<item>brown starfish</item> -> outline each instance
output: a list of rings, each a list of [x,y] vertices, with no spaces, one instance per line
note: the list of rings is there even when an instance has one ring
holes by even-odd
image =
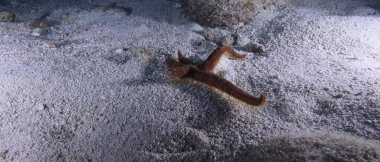
[[[166,65],[171,76],[179,78],[189,78],[216,88],[234,97],[251,105],[260,106],[264,104],[266,100],[266,96],[261,94],[260,98],[255,97],[245,92],[227,80],[215,74],[211,73],[218,63],[221,57],[226,54],[232,58],[237,59],[241,59],[245,58],[245,55],[240,54],[234,51],[231,47],[223,45],[215,49],[205,61],[199,65],[195,65],[191,60],[187,58],[178,50],[178,62],[170,58],[166,58]]]

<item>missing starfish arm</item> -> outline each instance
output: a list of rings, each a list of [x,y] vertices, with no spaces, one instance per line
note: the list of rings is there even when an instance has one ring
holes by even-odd
[[[168,69],[169,74],[174,77],[178,77],[182,78],[186,76],[188,73],[190,69],[190,66],[185,65],[178,62],[170,58],[167,58],[165,62]]]
[[[220,77],[219,76],[209,72],[205,72],[197,69],[198,68],[190,68],[190,71],[188,72],[187,77],[189,77],[197,81],[208,85],[216,88],[226,93],[231,96],[248,104],[255,106],[261,106],[265,104],[266,100],[266,96],[262,95],[258,98],[251,95],[245,92],[230,82]]]
[[[224,45],[222,45],[214,50],[209,56],[202,64],[198,66],[199,69],[203,71],[208,71],[208,72],[213,70],[219,62],[221,58],[223,55],[227,55],[231,58],[236,59],[244,59],[245,57],[245,55],[237,53],[234,49],[228,46]]]
[[[183,64],[192,64],[193,65],[194,64],[193,61],[188,58],[185,57],[181,51],[177,51],[179,52],[177,53],[179,62]]]

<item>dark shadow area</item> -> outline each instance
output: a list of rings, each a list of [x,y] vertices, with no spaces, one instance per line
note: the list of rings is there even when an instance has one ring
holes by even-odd
[[[298,6],[302,7],[309,8],[312,10],[320,10],[322,14],[326,14],[330,16],[369,16],[378,15],[380,14],[379,10],[371,10],[369,7],[376,9],[376,7],[379,3],[379,1],[377,0],[352,0],[348,1],[344,0],[330,0],[308,1],[295,1],[293,0],[292,3]]]
[[[377,10],[380,10],[380,1],[379,3],[375,3],[368,6],[370,7]]]
[[[82,0],[78,1],[72,0],[63,1],[47,0],[29,0],[31,1],[25,0],[2,0],[0,3],[0,11],[9,11],[15,14],[16,16],[16,21],[30,21],[44,17],[44,15],[51,13],[53,10],[71,7],[76,7],[85,5],[89,2],[88,1]]]
[[[73,0],[58,1],[54,0],[30,0],[32,1],[24,0],[2,0],[0,3],[0,11],[10,11],[16,15],[16,21],[29,21],[37,18],[45,14],[57,9],[61,9],[74,8],[81,9],[89,11],[94,10],[100,10],[106,12],[113,10],[117,10],[121,12],[124,12],[126,16],[131,16],[144,17],[155,21],[162,22],[166,22],[170,24],[182,24],[188,21],[185,17],[182,10],[182,4],[181,0],[157,0],[153,1],[149,0],[134,0],[130,1],[114,0],[109,0],[105,1],[99,0],[81,0],[77,1]]]
[[[277,138],[269,139],[257,146],[249,146],[241,149],[236,157],[231,161],[378,161],[380,157],[380,148],[370,141],[365,141],[359,138],[352,136],[330,132],[331,133],[316,133],[304,134],[298,137],[286,136]]]

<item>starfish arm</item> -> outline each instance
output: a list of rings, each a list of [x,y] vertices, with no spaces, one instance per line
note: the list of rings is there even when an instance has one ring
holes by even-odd
[[[177,53],[179,62],[183,64],[192,64],[193,65],[194,64],[193,61],[188,58],[185,57],[181,51],[177,51],[179,52]]]
[[[190,66],[187,66],[176,61],[170,58],[167,58],[165,62],[169,73],[171,76],[183,78],[184,76],[185,78],[188,73],[190,69]]]
[[[208,72],[213,70],[219,62],[219,61],[224,54],[225,56],[225,54],[232,58],[237,59],[241,59],[245,58],[245,55],[240,54],[234,51],[234,49],[228,46],[224,45],[215,49],[210,55],[202,64],[198,66],[199,69],[203,71],[207,71]]]
[[[259,106],[264,105],[266,101],[266,96],[261,94],[260,98],[255,97],[245,92],[230,82],[220,77],[219,76],[209,72],[205,72],[197,69],[198,68],[190,68],[190,70],[188,73],[187,77],[189,77],[195,80],[216,88],[222,91],[235,98],[254,106]]]

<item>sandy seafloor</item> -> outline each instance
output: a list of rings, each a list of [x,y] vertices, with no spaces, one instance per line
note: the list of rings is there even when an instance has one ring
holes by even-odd
[[[260,13],[250,22],[238,28],[237,45],[249,42],[263,45],[265,53],[260,54],[239,50],[248,56],[242,61],[223,59],[218,66],[217,73],[256,97],[265,92],[268,98],[266,107],[256,108],[237,101],[221,93],[187,80],[173,80],[166,74],[164,63],[166,57],[174,57],[177,50],[183,51],[187,56],[198,61],[205,59],[217,45],[202,35],[204,29],[188,19],[179,1],[171,0],[136,0],[132,1],[118,1],[117,6],[131,7],[132,13],[126,14],[123,10],[96,6],[105,6],[109,2],[85,1],[81,2],[69,1],[13,1],[9,3],[2,2],[1,11],[7,10],[16,14],[16,22],[0,22],[0,161],[182,161],[243,161],[282,158],[287,151],[297,152],[300,159],[322,160],[318,154],[333,154],[341,149],[352,148],[354,153],[373,155],[363,159],[352,159],[375,161],[379,158],[380,122],[380,11],[368,6],[380,1],[356,0],[300,0],[292,2],[281,11],[267,10]],[[54,23],[40,36],[35,36],[27,24],[47,12],[51,14],[45,18]],[[362,148],[371,148],[373,152],[361,153]],[[221,28],[215,30],[228,31]]]

